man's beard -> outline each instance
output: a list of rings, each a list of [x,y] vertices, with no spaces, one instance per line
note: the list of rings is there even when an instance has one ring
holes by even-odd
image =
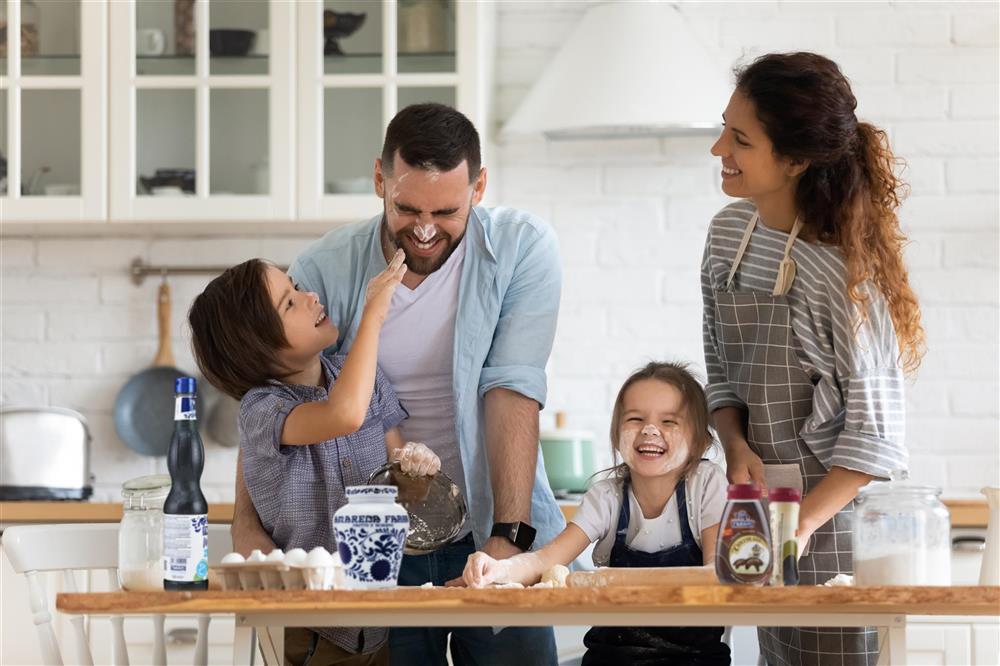
[[[460,243],[465,234],[454,240],[449,234],[438,229],[434,239],[439,242],[443,239],[445,244],[444,249],[435,256],[429,257],[416,256],[411,253],[409,248],[404,242],[404,237],[413,242],[412,225],[401,230],[391,236],[388,226],[386,215],[383,219],[382,234],[383,246],[388,248],[390,257],[397,249],[403,249],[408,272],[423,276],[427,276],[441,268],[447,261]]]

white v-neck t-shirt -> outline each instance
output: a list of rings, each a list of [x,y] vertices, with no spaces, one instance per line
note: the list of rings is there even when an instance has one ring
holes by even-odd
[[[441,458],[441,469],[461,488],[467,499],[462,461],[457,439],[453,385],[453,360],[455,328],[466,243],[464,237],[447,261],[412,290],[401,284],[395,290],[389,311],[381,332],[378,362],[410,417],[399,425],[405,441],[422,442]],[[466,528],[461,537],[472,528]]]

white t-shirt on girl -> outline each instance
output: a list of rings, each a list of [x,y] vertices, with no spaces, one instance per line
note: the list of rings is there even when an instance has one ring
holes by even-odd
[[[592,554],[595,566],[607,566],[615,539],[620,509],[623,484],[622,479],[603,479],[596,482],[589,488],[571,522],[583,530],[591,542],[598,541]],[[701,461],[697,467],[685,480],[688,521],[695,540],[701,546],[701,529],[720,523],[726,500],[728,483],[722,468],[712,462]],[[625,543],[633,549],[645,552],[657,552],[678,544],[682,541],[676,492],[672,495],[660,516],[648,519],[644,515],[630,487],[630,520]]]

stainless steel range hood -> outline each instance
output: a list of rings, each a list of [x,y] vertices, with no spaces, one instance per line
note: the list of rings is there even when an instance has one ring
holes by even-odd
[[[540,133],[551,139],[581,139],[713,133],[719,130],[721,115],[732,89],[729,70],[698,39],[684,17],[673,5],[660,2],[625,1],[598,4],[587,11],[580,23],[501,131],[501,138]]]

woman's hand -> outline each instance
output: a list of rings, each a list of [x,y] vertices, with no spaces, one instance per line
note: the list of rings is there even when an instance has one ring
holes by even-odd
[[[428,447],[422,443],[408,442],[403,447],[396,449],[392,452],[392,460],[400,462],[400,468],[403,473],[415,476],[433,476],[440,470],[441,464],[440,458]]]
[[[366,296],[365,313],[376,317],[380,323],[384,321],[390,307],[393,293],[407,271],[404,261],[405,257],[403,250],[397,250],[386,269],[372,279],[367,288]]]
[[[504,583],[509,582],[509,562],[505,560],[496,560],[482,551],[478,551],[470,555],[463,573],[463,581],[469,588],[480,588],[495,583]]]
[[[762,496],[766,496],[767,490],[764,472],[764,466],[759,456],[752,451],[744,439],[740,441],[731,441],[726,448],[727,476],[730,483],[737,484],[756,483],[761,490]]]

